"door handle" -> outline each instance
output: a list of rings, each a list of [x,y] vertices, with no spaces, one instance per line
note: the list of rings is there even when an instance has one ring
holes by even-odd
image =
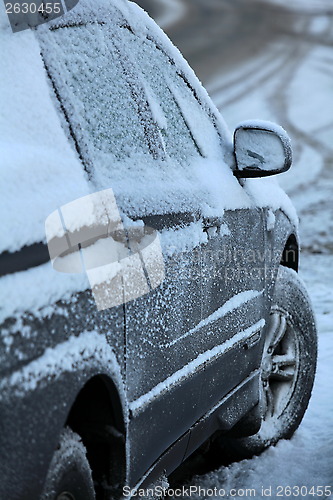
[[[226,224],[223,222],[223,218],[219,217],[212,217],[210,218],[203,218],[202,223],[203,230],[206,234],[207,232],[208,239],[210,239],[218,235],[220,232],[222,224]]]

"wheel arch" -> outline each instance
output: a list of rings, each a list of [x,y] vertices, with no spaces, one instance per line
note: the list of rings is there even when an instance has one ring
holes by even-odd
[[[282,266],[290,268],[298,272],[299,264],[299,246],[298,241],[296,236],[293,232],[292,234],[290,234],[285,243],[281,256],[280,263]]]
[[[86,382],[77,395],[70,409],[65,425],[69,427],[80,436],[87,451],[87,457],[92,470],[93,477],[96,487],[96,499],[103,498],[104,490],[103,484],[115,489],[113,496],[117,497],[117,491],[125,484],[126,464],[126,455],[125,442],[126,428],[122,402],[119,393],[115,384],[108,375],[95,375]]]

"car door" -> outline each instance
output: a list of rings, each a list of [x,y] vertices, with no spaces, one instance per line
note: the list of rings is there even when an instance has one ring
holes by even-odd
[[[198,414],[203,415],[217,405],[225,395],[248,378],[258,377],[258,367],[260,363],[265,312],[265,219],[263,211],[256,206],[256,201],[250,198],[222,160],[222,147],[214,118],[200,98],[201,89],[187,79],[185,75],[178,72],[175,77],[168,74],[165,78],[201,154],[206,160],[202,190],[206,192],[206,205],[199,204],[197,208],[206,240],[201,245],[201,285],[202,289],[201,320],[198,324],[193,317],[192,327],[173,340],[174,347],[193,353],[204,362],[204,369],[200,376],[200,406]],[[163,50],[160,45],[159,50],[163,59]],[[256,395],[248,402],[255,401]],[[147,73],[146,81],[150,79]]]
[[[226,210],[221,221],[207,220],[208,231],[212,234],[202,249],[202,286],[203,296],[202,311],[204,327],[201,332],[205,349],[215,353],[207,364],[203,381],[205,388],[201,398],[202,411],[206,412],[217,405],[225,395],[257,370],[260,363],[265,312],[265,256],[263,211],[254,205],[248,208],[237,208],[233,210]]]
[[[142,38],[139,43],[128,29],[124,36],[129,52],[129,59],[142,75],[144,88],[162,139],[167,158],[166,164],[155,168],[168,169],[175,174],[169,184],[165,183],[160,196],[160,210],[165,203],[164,213],[143,217],[145,223],[159,229],[167,274],[162,286],[141,299],[126,304],[127,365],[128,385],[133,417],[133,435],[140,435],[146,444],[142,450],[142,441],[133,443],[133,461],[139,456],[139,463],[133,463],[133,472],[144,473],[144,464],[148,465],[227,393],[248,375],[256,364],[252,348],[247,354],[248,338],[256,346],[258,333],[262,328],[262,314],[261,310],[264,274],[250,274],[251,260],[253,269],[262,261],[264,243],[261,212],[243,190],[223,159],[223,140],[208,106],[199,98],[200,85],[196,91],[185,74],[157,41],[152,37]],[[154,189],[154,178],[145,177],[145,189]],[[160,172],[164,182],[168,179],[167,172]],[[247,253],[252,247],[257,251],[254,255]],[[156,211],[156,206],[151,205],[150,212]]]
[[[205,358],[205,369],[201,377],[200,411],[203,416],[221,402],[225,395],[248,378],[258,377],[266,312],[265,307],[265,239],[266,217],[263,210],[257,206],[255,198],[249,196],[218,153],[223,147],[228,152],[229,144],[217,143],[217,123],[205,104],[200,87],[187,80],[187,87],[192,89],[193,94],[196,98],[185,97],[184,89],[178,84],[173,85],[172,90],[206,162],[202,189],[206,190],[207,204],[200,207],[202,226],[208,238],[201,246],[201,285],[202,289],[201,322],[193,327],[186,335],[191,346],[196,346],[196,352]],[[184,337],[180,337],[175,343],[185,342]]]

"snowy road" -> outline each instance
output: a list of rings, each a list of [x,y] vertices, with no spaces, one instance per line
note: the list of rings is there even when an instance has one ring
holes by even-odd
[[[152,15],[159,17],[168,34],[185,55],[213,98],[231,129],[242,119],[259,118],[276,121],[284,126],[292,137],[295,158],[293,169],[278,179],[291,197],[299,213],[302,248],[301,275],[306,283],[313,301],[317,317],[319,333],[319,359],[315,387],[308,411],[297,433],[290,442],[285,441],[256,458],[231,465],[191,479],[191,483],[209,488],[220,487],[227,491],[231,489],[255,488],[257,498],[261,498],[261,487],[273,487],[271,497],[276,498],[275,486],[333,486],[333,292],[333,68],[333,3],[322,0],[304,0],[295,2],[280,0],[263,1],[232,0],[185,0],[176,2],[179,16],[170,24],[172,4],[168,13],[166,2],[154,0]],[[141,4],[149,8],[149,0],[141,0]],[[317,498],[309,493],[301,498]],[[241,493],[234,498],[245,498]]]

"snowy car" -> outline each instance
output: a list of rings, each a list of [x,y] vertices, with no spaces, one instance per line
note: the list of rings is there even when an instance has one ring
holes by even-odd
[[[166,478],[204,443],[210,443],[211,451],[238,458],[251,457],[283,438],[290,438],[301,422],[311,394],[316,364],[316,329],[311,304],[298,273],[299,248],[296,213],[288,197],[270,176],[287,170],[291,164],[291,146],[285,130],[272,123],[254,120],[239,124],[232,137],[225,122],[183,57],[145,12],[126,0],[80,0],[77,6],[62,17],[34,28],[13,34],[1,6],[1,43],[3,47],[1,141],[4,160],[1,169],[2,230],[0,264],[1,288],[0,497],[12,500],[121,498]]]

